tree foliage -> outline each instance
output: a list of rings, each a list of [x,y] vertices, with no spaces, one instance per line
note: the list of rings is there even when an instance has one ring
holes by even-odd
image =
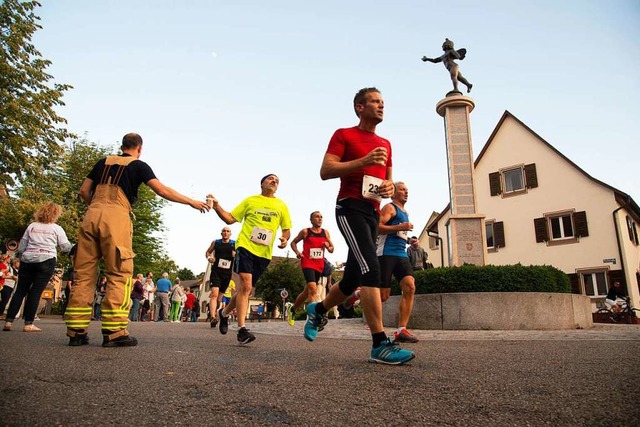
[[[39,18],[33,11],[41,5],[36,1],[3,0],[0,4],[0,89],[0,185],[11,187],[41,173],[50,161],[57,159],[63,150],[61,144],[71,135],[64,126],[67,121],[55,112],[55,107],[64,105],[62,99],[64,92],[73,87],[67,84],[52,83],[53,77],[45,71],[52,63],[43,58],[31,41],[34,33],[42,27],[38,24]]]
[[[299,293],[304,289],[305,283],[305,278],[298,264],[289,259],[283,261],[269,267],[265,273],[260,278],[256,285],[256,295],[262,296],[263,300],[272,304],[275,303],[280,304],[282,300],[280,293],[282,289],[286,289],[289,295],[288,300],[294,300]],[[273,308],[269,305],[268,309],[269,311]]]
[[[195,275],[194,274],[190,269],[186,268],[181,268],[181,269],[177,271],[177,277],[178,277],[182,280],[192,280],[196,279]]]

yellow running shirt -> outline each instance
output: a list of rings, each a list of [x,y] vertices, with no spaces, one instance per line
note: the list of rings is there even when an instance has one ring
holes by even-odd
[[[243,247],[255,256],[271,260],[272,256],[272,249],[274,241],[278,240],[276,233],[279,226],[282,230],[291,229],[291,220],[288,208],[282,200],[274,197],[266,197],[258,194],[245,199],[230,213],[236,220],[243,223],[241,231],[236,241],[236,248]]]

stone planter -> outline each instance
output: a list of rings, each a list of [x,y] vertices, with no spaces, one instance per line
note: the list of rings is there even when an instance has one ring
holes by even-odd
[[[469,293],[427,294],[415,295],[413,312],[408,325],[408,329],[445,330],[546,330],[591,328],[593,324],[590,300],[588,296],[572,294],[515,292],[496,292],[494,293]],[[383,322],[386,327],[397,327],[398,307],[400,296],[392,296],[383,305]]]

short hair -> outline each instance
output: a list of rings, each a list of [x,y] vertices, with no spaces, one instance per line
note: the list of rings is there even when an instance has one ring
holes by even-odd
[[[316,213],[320,214],[320,211],[313,211],[310,215],[310,219],[312,219],[315,213],[316,215]]]
[[[59,217],[62,212],[62,207],[59,205],[52,202],[47,202],[38,209],[34,215],[34,221],[47,224],[55,223]]]
[[[163,278],[168,278],[168,273],[166,272],[165,271],[162,275]]]
[[[356,105],[360,104],[364,104],[366,97],[367,94],[373,92],[377,93],[381,93],[377,88],[373,87],[366,87],[368,88],[363,88],[358,91],[355,96],[353,101],[354,111],[359,118],[359,114],[356,109]]]
[[[123,137],[121,149],[126,150],[132,149],[137,147],[143,144],[143,141],[140,135],[136,133],[128,133]]]

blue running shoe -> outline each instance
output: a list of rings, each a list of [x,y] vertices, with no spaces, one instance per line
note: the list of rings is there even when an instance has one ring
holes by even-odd
[[[318,303],[313,302],[307,305],[307,320],[304,326],[304,337],[309,341],[314,341],[316,338],[321,326],[323,327],[322,322],[323,316],[318,315],[315,311],[315,307]]]
[[[372,348],[369,362],[374,363],[379,363],[393,365],[401,365],[415,358],[415,352],[401,348],[396,344],[387,338],[379,347]]]

